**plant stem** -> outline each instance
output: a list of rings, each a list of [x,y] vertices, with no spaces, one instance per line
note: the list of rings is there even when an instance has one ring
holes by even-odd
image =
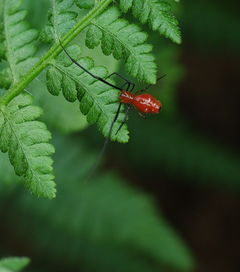
[[[0,99],[0,107],[7,104],[15,97],[21,93],[30,82],[40,74],[42,70],[44,70],[51,60],[57,56],[62,50],[60,45],[57,41],[49,50],[31,69],[22,79],[8,90]],[[89,25],[94,18],[101,14],[104,10],[113,0],[102,0],[80,21],[61,39],[63,45],[66,45],[74,39],[83,29]]]

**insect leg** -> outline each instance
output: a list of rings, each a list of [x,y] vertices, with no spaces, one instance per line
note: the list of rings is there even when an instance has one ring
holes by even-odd
[[[109,141],[111,136],[113,127],[119,115],[121,108],[122,103],[119,103],[119,105],[116,113],[110,127],[109,132],[105,140],[102,148],[100,152],[96,161],[91,170],[92,170],[90,174],[86,179],[86,181],[90,179],[92,175],[96,170],[98,167],[103,156],[105,152]]]
[[[89,71],[84,67],[69,54],[67,50],[63,45],[63,44],[59,38],[56,32],[55,33],[57,38],[62,49],[71,61],[80,68],[94,78],[106,84],[107,85],[119,90],[122,90],[117,86],[116,86],[102,78],[94,74]]]
[[[129,91],[130,87],[131,87],[131,83],[127,82],[125,82],[121,87],[122,89],[127,85],[126,91]]]
[[[122,127],[126,122],[128,118],[129,112],[131,108],[131,105],[129,105],[126,110],[124,120],[123,120],[115,134],[115,135],[119,132]]]
[[[133,83],[132,82],[132,86],[131,90],[128,91],[133,92],[134,88],[135,88],[135,84]]]
[[[130,81],[118,73],[116,72],[114,72],[110,74],[104,79],[107,79],[113,76],[114,75],[116,75],[125,81],[129,83],[132,83]]]
[[[128,84],[128,89],[126,90],[131,92],[134,88],[135,86],[135,84],[131,82],[127,79],[118,73],[117,72],[113,72],[113,73],[109,75],[104,79],[107,79],[114,75],[116,75],[121,78],[121,79],[125,81],[125,84],[123,86],[126,84]],[[131,85],[131,90],[130,88]]]
[[[110,139],[113,127],[115,123],[116,122],[119,115],[121,109],[122,103],[120,102],[116,113],[114,118],[110,127],[109,134],[106,140],[107,140],[107,143],[109,139]],[[126,85],[127,85],[127,89],[126,90],[128,91],[132,85],[130,84],[134,84],[126,80],[126,82],[120,87],[122,88]],[[123,123],[126,122],[127,118],[126,115],[127,115],[130,108],[128,105],[126,112],[125,119],[124,117]],[[119,131],[122,126],[123,125],[121,125],[117,132]],[[116,132],[115,136],[117,134]]]
[[[140,112],[138,112],[139,116],[145,119],[146,119],[146,114],[144,114]]]

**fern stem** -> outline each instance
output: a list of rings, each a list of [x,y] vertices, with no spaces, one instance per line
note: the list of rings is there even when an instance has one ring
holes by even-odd
[[[8,104],[11,100],[22,92],[28,84],[42,72],[53,58],[54,58],[63,50],[58,42],[52,46],[49,50],[31,69],[22,79],[8,90],[0,99],[0,107]],[[62,45],[66,45],[70,42],[85,28],[90,24],[92,20],[102,13],[105,9],[113,0],[102,0],[80,21],[62,38]]]

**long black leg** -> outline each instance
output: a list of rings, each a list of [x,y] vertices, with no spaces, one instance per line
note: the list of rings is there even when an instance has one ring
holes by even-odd
[[[110,83],[104,79],[93,74],[85,68],[79,63],[74,59],[71,56],[65,48],[62,43],[58,36],[57,36],[59,41],[59,43],[61,47],[66,54],[73,63],[79,67],[84,71],[90,75],[94,78],[112,87],[116,89],[121,90],[121,88]],[[57,33],[55,34],[57,35]]]
[[[121,79],[125,81],[125,84],[123,86],[126,84],[128,84],[128,88],[127,91],[132,92],[135,87],[135,84],[131,82],[118,73],[117,72],[113,72],[113,73],[109,75],[104,79],[107,79],[114,75],[116,75],[121,78]],[[122,86],[121,88],[123,88]]]
[[[119,115],[122,104],[123,103],[119,103],[119,105],[116,113],[113,121],[110,128],[108,138],[112,137],[111,136],[112,130],[115,123]]]
[[[107,79],[113,76],[113,75],[117,75],[119,77],[123,80],[131,84],[132,84],[130,81],[118,73],[116,72],[114,72],[110,74],[104,79]]]
[[[108,136],[107,137],[104,143],[104,145],[101,153],[104,153],[105,150],[108,142],[111,137],[112,132],[113,128],[114,125],[119,115],[121,109],[122,103],[119,103],[119,105],[116,113],[110,127]]]
[[[105,140],[102,148],[100,152],[96,161],[91,170],[91,172],[89,176],[87,176],[85,181],[87,181],[91,178],[93,174],[96,170],[98,167],[103,156],[105,152],[109,141],[111,136],[113,127],[119,115],[121,109],[122,103],[119,103],[119,105],[116,113],[110,127],[109,132]]]
[[[128,91],[133,92],[134,88],[135,88],[135,84],[133,83],[132,82],[132,86],[131,90]]]
[[[115,134],[115,135],[119,132],[122,127],[126,122],[128,118],[129,112],[131,108],[131,105],[127,106],[127,108],[125,114],[124,120],[123,120]]]
[[[113,128],[114,125],[119,115],[121,109],[122,103],[119,103],[119,105],[117,111],[111,124],[107,138],[106,138],[102,149],[100,155],[101,158],[104,153],[106,149],[108,143],[111,137],[112,132]]]
[[[129,90],[131,86],[131,83],[127,82],[125,82],[121,87],[123,91],[123,88],[127,85],[126,91],[130,91]]]
[[[135,84],[130,82],[131,83],[126,82],[125,84],[122,84],[124,85],[120,87],[122,88],[127,84],[128,84],[126,91],[132,92],[134,90],[135,86]]]
[[[146,115],[140,112],[138,112],[139,116],[145,119],[146,119]]]

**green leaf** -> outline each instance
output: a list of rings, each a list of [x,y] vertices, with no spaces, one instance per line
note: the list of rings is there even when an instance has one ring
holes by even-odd
[[[1,69],[0,72],[0,86],[7,89],[8,88],[10,87],[12,81],[12,77],[11,70],[10,71],[9,67],[5,67]]]
[[[39,82],[39,80],[30,86],[33,91],[35,101],[44,111],[44,115],[43,113],[42,119],[48,126],[64,133],[70,133],[78,131],[85,129],[88,125],[86,118],[79,110],[79,102],[77,101],[74,103],[70,103],[65,99],[61,92],[57,97],[53,96],[47,92],[47,89],[44,81]]]
[[[89,9],[93,7],[95,3],[95,0],[75,0],[76,5],[80,8]]]
[[[50,156],[54,151],[53,146],[48,143],[51,136],[44,123],[34,120],[41,115],[42,111],[40,108],[32,105],[32,97],[28,94],[21,94],[13,99],[8,105],[7,107],[0,109],[0,149],[4,152],[8,152],[10,161],[14,168],[17,175],[24,177],[26,187],[35,195],[48,198],[53,198],[55,195],[55,184],[53,181],[54,176],[52,174],[52,160]]]
[[[63,51],[62,53],[56,60],[51,62],[51,67],[47,73],[47,83],[49,91],[52,93],[58,94],[60,89],[62,90],[63,94],[68,101],[72,102],[78,99],[80,102],[80,110],[87,117],[87,121],[91,124],[97,123],[99,129],[104,136],[108,136],[110,128],[117,110],[119,102],[119,91],[95,79],[73,63],[69,59]],[[83,58],[79,58],[80,52],[80,48],[76,45],[67,48],[68,53],[76,59],[84,67],[97,76],[105,78],[108,73],[106,68],[102,66],[94,67],[93,60],[87,57]],[[121,142],[128,142],[128,132],[125,124],[116,136],[115,134],[116,131],[125,117],[122,111],[121,112],[118,119],[113,128],[111,139]]]
[[[156,66],[153,55],[151,54],[152,48],[151,44],[146,44],[147,34],[141,31],[141,30],[137,25],[129,24],[127,20],[119,18],[121,15],[120,11],[115,6],[107,10],[94,21],[92,23],[88,30],[86,38],[86,44],[89,48],[93,48],[100,44],[100,40],[102,43],[102,50],[105,55],[109,55],[112,53],[116,59],[125,59],[127,72],[134,77],[136,77],[140,80],[154,84],[156,81]]]
[[[28,265],[30,261],[30,259],[26,257],[7,257],[9,258],[4,258],[0,260],[0,271],[3,272],[16,272],[21,271],[24,267]]]
[[[123,12],[127,12],[131,8],[134,17],[138,18],[142,24],[148,23],[151,28],[158,31],[162,35],[166,37],[171,39],[172,41],[177,43],[181,43],[181,38],[180,31],[178,26],[178,22],[172,12],[170,4],[164,1],[158,0],[119,0],[119,4],[120,8]]]
[[[5,153],[0,152],[0,177],[1,185],[3,188],[3,183],[11,185],[12,184],[14,184],[19,181],[19,177],[16,176],[13,168],[11,164],[10,163],[8,155]]]
[[[35,64],[38,59],[37,57],[34,57],[36,50],[35,42],[38,36],[38,32],[34,29],[30,29],[28,25],[25,21],[27,14],[26,10],[19,10],[19,7],[22,1],[16,1],[11,0],[5,1],[4,10],[4,18],[3,22],[5,43],[5,56],[11,70],[13,84],[17,82],[24,74],[28,72],[31,67]]]
[[[80,131],[86,128],[88,125],[86,118],[80,111],[78,102],[72,103],[67,102],[61,94],[57,97],[50,96],[47,92],[42,98],[46,98],[45,99],[42,104],[45,113],[43,116],[43,120],[49,125],[54,128],[63,133],[70,133]]]
[[[60,37],[65,35],[75,24],[77,20],[77,12],[74,11],[74,0],[52,0],[52,8],[50,13],[49,14],[49,21],[44,30],[41,34],[41,39],[46,42],[51,42],[55,40],[55,30]]]

